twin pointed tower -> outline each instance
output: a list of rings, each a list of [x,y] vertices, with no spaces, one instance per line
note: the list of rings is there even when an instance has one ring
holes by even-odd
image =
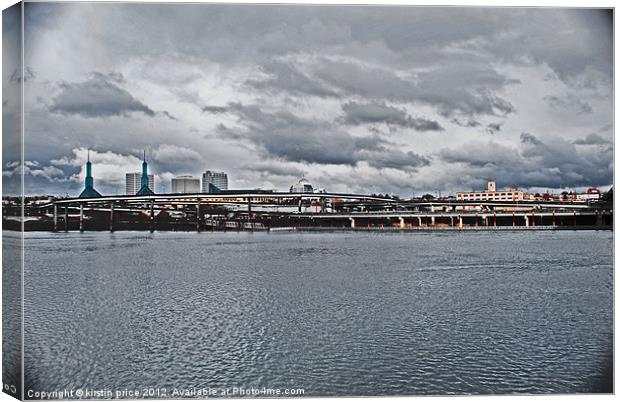
[[[88,150],[88,156],[86,166],[86,172],[85,185],[84,190],[80,193],[79,198],[89,198],[100,197],[102,196],[99,192],[94,189],[94,181],[92,175],[92,168],[90,160],[90,154]]]
[[[90,161],[90,151],[88,151],[88,156],[86,164],[86,169],[85,186],[82,192],[80,193],[79,198],[86,198],[103,197],[100,193],[94,189],[94,180],[92,176],[92,165]],[[143,161],[142,165],[141,186],[140,190],[135,194],[140,196],[147,195],[154,195],[154,192],[149,188],[148,177],[148,165],[146,161],[146,152],[144,151]]]

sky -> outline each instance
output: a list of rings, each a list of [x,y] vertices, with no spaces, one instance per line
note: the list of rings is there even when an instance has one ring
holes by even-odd
[[[80,3],[25,3],[24,73],[16,62],[3,61],[3,132],[19,132],[17,87],[24,83],[26,194],[78,195],[83,185],[86,155],[89,148],[96,188],[103,194],[123,193],[125,173],[140,171],[142,151],[146,149],[150,172],[155,174],[155,192],[170,191],[170,178],[179,175],[199,175],[207,169],[228,172],[230,188],[286,190],[303,176],[317,187],[335,192],[386,193],[401,195],[446,194],[484,188],[488,179],[496,180],[498,188],[517,187],[535,192],[583,189],[592,186],[608,189],[613,180],[613,18],[611,10],[590,9],[378,6]],[[18,147],[4,146],[3,181],[18,179]],[[3,60],[11,54],[19,28],[5,11],[3,18]]]

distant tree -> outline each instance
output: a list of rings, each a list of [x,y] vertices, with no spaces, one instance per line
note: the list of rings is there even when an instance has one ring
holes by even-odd
[[[430,201],[435,199],[435,197],[431,194],[426,194],[422,196],[422,199],[426,201]]]

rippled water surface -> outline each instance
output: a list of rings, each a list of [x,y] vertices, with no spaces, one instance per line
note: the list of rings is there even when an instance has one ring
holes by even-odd
[[[27,233],[25,245],[25,389],[165,387],[300,387],[309,395],[380,395],[498,393],[562,393],[611,391],[613,281],[611,232],[542,232],[377,234],[373,233],[83,233]]]

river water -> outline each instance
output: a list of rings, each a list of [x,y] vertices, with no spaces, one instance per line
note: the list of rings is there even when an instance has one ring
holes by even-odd
[[[530,231],[526,232],[416,233],[173,233],[167,232],[25,233],[25,389],[34,392],[68,389],[119,390],[157,388],[159,396],[176,397],[173,390],[244,388],[302,388],[306,396],[354,395],[475,394],[610,392],[613,354],[613,290],[612,231]]]

